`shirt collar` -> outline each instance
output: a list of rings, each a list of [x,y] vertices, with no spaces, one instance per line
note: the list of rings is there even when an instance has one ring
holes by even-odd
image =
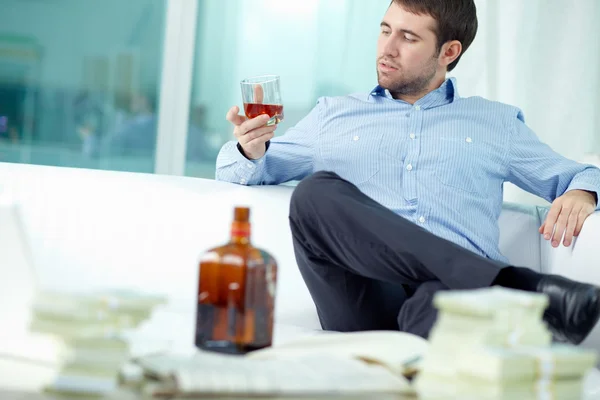
[[[456,78],[452,77],[447,79],[439,88],[429,93],[417,101],[414,105],[419,105],[422,109],[426,109],[448,104],[453,102],[460,97],[458,93]],[[372,97],[378,96],[385,97],[389,99],[393,99],[389,91],[378,85],[369,93],[368,100]]]

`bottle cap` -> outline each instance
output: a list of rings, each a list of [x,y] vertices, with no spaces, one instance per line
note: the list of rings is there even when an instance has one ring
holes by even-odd
[[[234,211],[234,221],[239,222],[249,222],[250,216],[250,209],[247,207],[236,207]]]

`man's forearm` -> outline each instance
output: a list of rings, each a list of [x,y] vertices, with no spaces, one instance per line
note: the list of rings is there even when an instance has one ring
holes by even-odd
[[[253,160],[249,160],[239,149],[236,142],[231,141],[225,144],[219,153],[216,164],[216,180],[225,181],[245,185],[257,185],[262,183],[261,178],[264,173],[264,162]]]

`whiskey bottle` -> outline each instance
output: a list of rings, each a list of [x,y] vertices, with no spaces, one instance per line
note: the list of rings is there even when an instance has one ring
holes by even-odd
[[[277,265],[272,256],[263,250],[253,247],[250,241],[250,209],[238,206],[234,211],[234,220],[231,226],[231,238],[229,243],[206,252],[200,257],[195,344],[199,349],[234,354],[244,354],[250,351],[271,346],[272,342],[277,270]]]

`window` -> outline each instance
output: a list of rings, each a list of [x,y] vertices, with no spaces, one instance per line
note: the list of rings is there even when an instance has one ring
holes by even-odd
[[[156,146],[157,122],[166,0],[46,0],[3,0],[0,16],[0,161],[60,166],[153,172]]]
[[[227,141],[233,139],[231,127],[225,116],[230,107],[238,105],[242,110],[240,80],[255,75],[276,74],[281,76],[285,120],[278,129],[277,134],[282,135],[288,127],[292,127],[312,109],[318,97],[328,95],[343,95],[353,92],[369,92],[376,84],[375,56],[379,24],[389,4],[388,0],[369,1],[327,0],[282,1],[278,0],[204,0],[199,3],[196,44],[196,52],[190,110],[190,128],[187,144],[188,157],[185,171],[186,175],[214,178],[216,157],[221,146]]]

